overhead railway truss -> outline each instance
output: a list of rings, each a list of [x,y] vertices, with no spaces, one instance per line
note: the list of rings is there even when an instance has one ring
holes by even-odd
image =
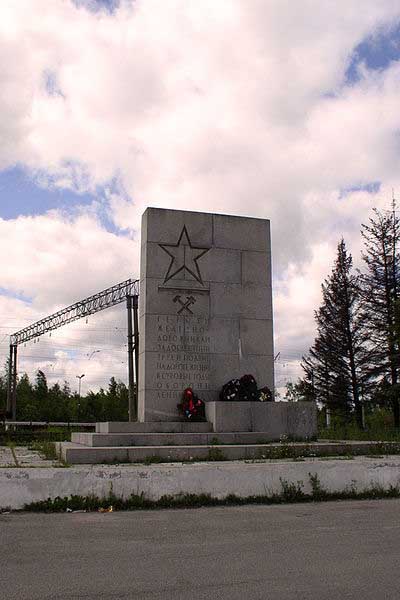
[[[134,421],[137,417],[138,363],[139,351],[138,310],[139,280],[128,279],[62,309],[10,335],[10,349],[8,371],[7,412],[15,422],[17,399],[16,395],[17,385],[17,351],[18,345],[28,342],[56,329],[62,327],[79,319],[84,318],[126,301],[128,320],[128,359],[129,419]]]

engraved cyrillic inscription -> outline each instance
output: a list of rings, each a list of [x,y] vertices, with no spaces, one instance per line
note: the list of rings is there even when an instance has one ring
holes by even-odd
[[[175,398],[179,400],[184,388],[190,386],[200,395],[202,391],[209,390],[210,348],[210,338],[208,328],[208,318],[191,315],[183,316],[158,315],[157,320],[157,358],[155,375],[156,379],[156,386],[159,398]]]

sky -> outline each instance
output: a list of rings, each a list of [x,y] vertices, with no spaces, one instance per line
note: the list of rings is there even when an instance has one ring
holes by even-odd
[[[101,0],[1,0],[0,15],[0,360],[6,362],[9,334],[73,302],[139,273],[140,217],[147,206],[218,212],[271,219],[275,332],[276,378],[277,387],[300,376],[299,361],[312,343],[315,332],[313,311],[320,305],[320,285],[331,270],[338,241],[343,235],[356,265],[360,265],[360,225],[367,220],[373,207],[390,208],[393,190],[400,198],[400,0],[348,0],[342,2],[303,0]],[[105,385],[112,374],[126,382],[126,315],[122,305],[61,329],[19,349],[19,369],[33,375],[37,368],[43,369],[51,382],[67,379],[76,390],[76,375],[84,373],[82,392]]]

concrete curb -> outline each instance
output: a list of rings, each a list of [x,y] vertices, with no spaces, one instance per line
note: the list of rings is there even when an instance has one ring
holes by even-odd
[[[277,460],[262,462],[213,462],[209,463],[105,466],[106,465],[80,466],[69,468],[0,468],[0,508],[22,509],[25,504],[50,498],[69,496],[73,494],[84,496],[93,495],[105,498],[111,491],[118,497],[126,498],[133,494],[144,494],[149,500],[156,500],[165,495],[175,495],[181,493],[208,494],[216,498],[223,498],[232,493],[242,498],[254,495],[268,495],[282,492],[281,479],[291,483],[302,482],[305,494],[311,491],[309,476],[316,474],[323,488],[332,492],[341,492],[353,486],[358,492],[376,485],[386,490],[391,486],[400,486],[400,456],[388,456],[384,458],[358,457],[352,460],[324,459],[309,459],[302,461]]]

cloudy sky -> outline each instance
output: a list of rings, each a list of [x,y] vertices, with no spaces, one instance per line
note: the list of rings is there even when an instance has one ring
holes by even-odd
[[[271,218],[273,244],[275,333],[277,385],[297,377],[298,359],[314,340],[313,310],[319,305],[321,280],[330,272],[338,238],[343,235],[357,262],[360,249],[359,227],[374,206],[388,208],[394,191],[400,196],[400,0],[1,0],[0,9],[0,355],[6,360],[9,334],[39,318],[124,279],[138,276],[139,226],[141,213],[148,206],[210,211]],[[85,373],[82,391],[104,385],[112,374],[126,381],[125,310],[120,306],[65,328],[20,348],[20,369],[32,373],[40,366],[52,381],[67,379],[76,387],[75,375]]]

